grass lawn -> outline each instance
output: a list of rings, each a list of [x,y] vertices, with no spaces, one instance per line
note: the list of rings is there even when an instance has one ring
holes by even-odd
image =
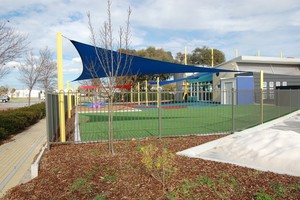
[[[232,106],[221,105],[215,106],[195,107],[190,107],[175,109],[161,109],[161,119],[162,117],[161,130],[162,136],[172,136],[181,135],[200,134],[217,133],[230,132],[234,129],[232,125],[234,120],[235,131],[242,130],[256,125],[260,123],[260,105],[239,105],[234,107],[234,115],[232,115]],[[159,110],[155,108],[132,112],[114,112],[114,138],[117,139],[139,138],[152,137],[158,137],[160,128],[159,121]],[[79,116],[81,140],[84,141],[91,141],[107,139],[108,125],[108,113],[93,112],[95,113],[81,113]],[[286,107],[280,107],[272,105],[264,105],[264,121],[268,121],[280,116],[284,115],[290,112],[290,109]]]

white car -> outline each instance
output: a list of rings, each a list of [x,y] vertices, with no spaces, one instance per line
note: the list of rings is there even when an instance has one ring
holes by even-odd
[[[7,102],[11,99],[10,98],[9,96],[0,96],[0,102]]]

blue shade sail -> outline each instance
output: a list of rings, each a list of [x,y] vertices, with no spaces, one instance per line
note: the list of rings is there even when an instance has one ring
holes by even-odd
[[[218,73],[223,72],[236,72],[238,71],[221,69],[201,67],[190,65],[186,65],[173,63],[145,58],[140,57],[118,52],[116,51],[112,51],[82,43],[72,40],[70,40],[77,50],[81,58],[83,65],[83,70],[80,76],[76,79],[74,81],[112,76],[125,76],[136,75],[159,74],[179,73],[198,72]],[[112,61],[115,65],[110,65]],[[109,66],[111,68],[106,68],[105,66]]]

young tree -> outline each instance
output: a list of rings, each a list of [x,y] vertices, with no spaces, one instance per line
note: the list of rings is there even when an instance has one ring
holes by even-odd
[[[92,64],[89,66],[91,75],[96,79],[99,78],[99,83],[101,87],[104,91],[108,100],[108,129],[109,153],[114,155],[113,139],[114,141],[113,124],[113,106],[114,96],[117,90],[116,85],[119,84],[125,84],[124,81],[131,80],[118,77],[121,75],[121,77],[125,76],[129,69],[131,64],[131,56],[126,54],[126,58],[121,58],[121,49],[128,50],[130,39],[130,24],[129,22],[131,13],[131,9],[129,6],[128,13],[126,23],[126,28],[120,27],[117,38],[116,39],[114,35],[112,22],[111,15],[111,3],[113,3],[109,0],[107,1],[108,5],[107,12],[108,19],[104,23],[103,27],[97,32],[100,34],[96,34],[92,25],[91,18],[90,14],[88,14],[89,26],[91,37],[92,43],[95,48],[97,58],[101,64],[101,66],[93,66]],[[105,73],[106,78],[100,78],[96,73],[98,67],[101,67]],[[119,49],[118,53],[116,56],[112,53],[114,49]],[[97,47],[102,47],[105,51],[98,51]],[[125,59],[125,64],[121,65],[121,59]]]
[[[16,90],[17,89],[13,88],[10,90],[11,98],[13,98],[13,96]]]
[[[34,56],[32,52],[30,52],[26,57],[24,63],[18,67],[18,69],[21,75],[19,78],[19,80],[25,84],[27,86],[29,91],[28,104],[30,107],[31,96],[31,92],[33,88],[37,82],[40,76],[42,68],[41,69],[41,65],[43,65],[43,61],[37,57]]]
[[[56,71],[57,69],[56,62],[52,60],[52,56],[53,52],[47,47],[44,47],[46,48],[40,50],[39,53],[41,66],[41,71],[40,76],[38,80],[38,82],[43,88],[45,92],[49,91],[49,90],[53,89],[56,83],[56,79],[57,75]]]
[[[12,69],[6,66],[6,62],[12,61],[17,58],[23,53],[26,51],[26,47],[27,45],[26,41],[28,37],[18,32],[13,28],[7,26],[6,22],[0,22],[0,81],[5,76],[10,73]]]

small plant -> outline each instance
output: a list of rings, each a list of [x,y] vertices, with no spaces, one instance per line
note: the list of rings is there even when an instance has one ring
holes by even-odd
[[[178,198],[178,192],[176,191],[167,191],[165,195],[165,199],[168,200],[177,200]]]
[[[60,168],[58,167],[56,167],[52,169],[52,172],[56,174],[60,172]]]
[[[97,149],[90,149],[88,152],[89,154],[95,156],[99,156],[100,155],[100,151]]]
[[[100,194],[96,195],[93,199],[94,200],[106,200],[106,197],[103,195],[98,195]]]
[[[92,192],[92,188],[90,183],[89,183],[87,178],[77,178],[72,184],[70,187],[70,189],[72,192],[77,191],[79,191],[83,193],[90,193]]]
[[[300,192],[300,184],[298,183],[293,183],[295,184],[290,184],[288,187],[289,190],[297,190],[295,191]]]
[[[279,198],[284,198],[284,197],[286,190],[280,183],[274,183],[272,186],[272,187],[275,192],[275,196]]]
[[[274,200],[274,198],[270,195],[264,192],[265,191],[260,191],[258,192],[257,192],[255,196],[255,200]]]
[[[188,180],[184,180],[179,189],[179,191],[185,199],[193,199],[193,193],[190,193],[192,192],[190,191],[198,186],[197,184],[192,182]]]
[[[165,187],[168,182],[171,178],[173,174],[178,170],[175,166],[175,155],[167,150],[168,149],[162,149],[162,151],[159,151],[159,149],[151,144],[140,149],[142,153],[142,162],[145,167],[147,172],[156,180],[162,184],[163,193],[165,191]]]
[[[111,169],[108,167],[106,167],[104,171],[104,175],[102,176],[101,177],[102,180],[106,182],[115,182],[117,179],[117,175],[116,170],[112,169]]]
[[[211,188],[215,188],[215,184],[213,180],[210,178],[204,175],[203,176],[201,175],[197,177],[197,180],[200,184],[205,185],[206,185]]]

